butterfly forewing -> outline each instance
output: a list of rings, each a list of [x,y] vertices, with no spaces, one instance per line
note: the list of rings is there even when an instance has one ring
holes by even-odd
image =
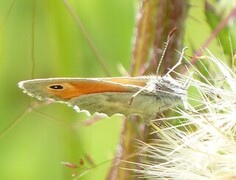
[[[38,79],[19,82],[19,87],[23,89],[28,94],[41,100],[47,99],[66,103],[80,110],[87,110],[92,114],[96,112],[100,113],[104,113],[110,116],[111,115],[118,113],[126,115],[134,114],[138,114],[144,117],[151,118],[155,117],[156,113],[164,110],[171,106],[178,104],[183,100],[183,96],[186,94],[186,90],[182,88],[182,86],[177,83],[172,78],[151,76],[145,77],[135,77],[137,78],[129,77],[105,78],[62,78]],[[129,102],[132,96],[139,91],[141,92],[134,98],[131,105]],[[174,85],[169,84],[174,81]]]

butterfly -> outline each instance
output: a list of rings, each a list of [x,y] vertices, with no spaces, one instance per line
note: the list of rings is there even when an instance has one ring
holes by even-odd
[[[155,117],[157,113],[185,101],[187,91],[185,87],[172,78],[167,76],[160,77],[152,76],[143,76],[139,77],[124,77],[102,78],[57,78],[37,79],[22,81],[19,83],[19,87],[27,94],[40,100],[51,100],[55,102],[62,102],[74,107],[79,111],[82,110],[86,110],[92,114],[97,113],[104,113],[110,116],[119,113],[127,116],[133,114],[137,114],[146,118],[151,118]],[[130,101],[135,93],[140,92],[132,101],[132,104]]]
[[[184,84],[173,78],[169,74],[179,64],[176,64],[167,74],[161,77],[156,75],[135,77],[122,77],[100,78],[52,78],[28,80],[19,82],[19,87],[27,94],[40,100],[50,100],[54,102],[61,102],[73,107],[78,111],[84,111],[89,114],[102,113],[110,116],[114,114],[122,114],[126,116],[137,114],[142,117],[148,119],[156,118],[156,114],[181,103],[182,102],[186,108],[187,83]]]

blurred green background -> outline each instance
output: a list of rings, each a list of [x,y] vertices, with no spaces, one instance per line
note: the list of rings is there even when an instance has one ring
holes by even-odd
[[[89,157],[97,165],[112,158],[115,152],[119,138],[121,119],[116,116],[102,120],[90,126],[82,125],[87,117],[82,113],[77,113],[72,109],[62,104],[45,104],[38,102],[24,94],[17,86],[18,81],[35,78],[60,77],[107,77],[106,71],[102,67],[76,22],[72,17],[62,0],[1,0],[0,5],[0,76],[1,80],[0,99],[0,178],[5,180],[22,179],[26,180],[31,179],[70,179],[73,172],[82,173],[84,168],[92,166],[85,157]],[[121,65],[129,71],[132,54],[132,46],[134,37],[139,1],[131,0],[70,0],[69,2],[80,19],[96,49],[103,58],[108,70],[112,76],[121,76],[117,66]],[[204,14],[204,0],[196,1],[189,1],[190,6],[188,19],[186,25],[185,46],[198,49],[210,35],[211,30]],[[104,179],[111,160],[103,165],[88,171],[81,179]],[[219,58],[224,57],[221,49],[217,44],[217,39],[208,48]],[[82,168],[75,170],[60,164],[65,161],[78,164],[82,158],[85,162]],[[221,1],[220,7],[230,10],[234,1]],[[16,123],[10,129],[6,130],[12,123]],[[191,50],[187,50],[187,55],[192,55]],[[211,1],[217,5],[215,1]]]

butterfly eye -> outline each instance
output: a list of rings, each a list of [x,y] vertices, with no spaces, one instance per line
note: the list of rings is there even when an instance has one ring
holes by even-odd
[[[61,85],[52,85],[48,87],[52,88],[50,89],[55,89],[55,90],[59,89],[63,89],[63,86]]]

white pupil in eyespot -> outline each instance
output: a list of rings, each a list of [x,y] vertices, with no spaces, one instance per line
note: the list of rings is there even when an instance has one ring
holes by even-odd
[[[53,85],[49,86],[51,89],[63,89],[63,86],[61,85]]]

